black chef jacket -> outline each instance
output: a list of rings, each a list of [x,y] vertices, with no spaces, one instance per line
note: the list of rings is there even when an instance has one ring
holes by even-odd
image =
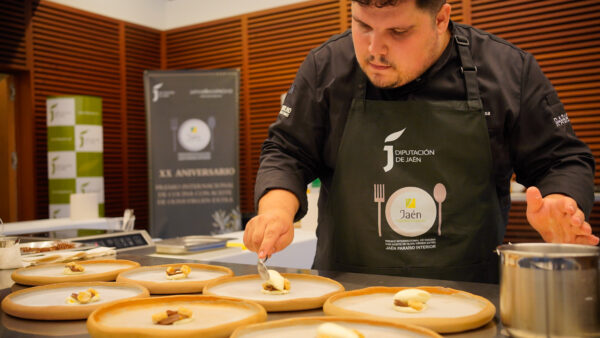
[[[450,22],[450,29],[453,35],[457,34],[468,37],[473,60],[477,68],[477,77],[490,140],[496,189],[505,224],[510,206],[509,182],[514,170],[518,182],[526,186],[537,186],[544,196],[553,193],[567,194],[576,201],[588,220],[593,204],[594,159],[588,147],[575,136],[564,108],[551,84],[542,72],[532,55],[493,35],[469,26]],[[331,38],[321,46],[311,51],[300,67],[294,81],[287,94],[276,122],[270,126],[268,138],[263,144],[255,188],[255,204],[270,189],[281,188],[293,192],[301,203],[295,220],[302,218],[307,210],[306,186],[317,177],[322,181],[319,200],[319,220],[323,219],[323,215],[336,164],[337,153],[353,96],[354,75],[360,69],[355,57],[350,30]],[[466,100],[465,82],[460,70],[460,61],[453,38],[449,44],[439,59],[426,72],[409,84],[393,89],[379,89],[368,82],[367,99],[390,100]],[[318,242],[315,268],[324,268],[321,246],[330,242],[333,230],[318,226],[317,231]]]

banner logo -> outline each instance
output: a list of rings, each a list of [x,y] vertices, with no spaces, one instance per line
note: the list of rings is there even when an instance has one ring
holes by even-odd
[[[188,119],[180,125],[178,133],[178,140],[181,146],[186,150],[192,152],[196,152],[204,149],[209,143],[212,137],[210,128],[205,122],[199,119]]]
[[[68,98],[59,97],[47,99],[46,105],[47,113],[47,126],[69,126],[75,124],[75,100],[72,98]]]
[[[175,94],[175,90],[160,90],[164,84],[163,82],[155,84],[152,88],[152,92],[153,96],[152,98],[152,102],[157,102],[159,99],[164,98],[168,98],[174,95]]]
[[[75,151],[96,152],[103,152],[103,132],[101,126],[83,125],[76,125],[74,129],[77,140],[75,147]]]
[[[56,108],[58,104],[56,103],[50,106],[50,116],[49,121],[52,122],[54,121],[55,111]]]

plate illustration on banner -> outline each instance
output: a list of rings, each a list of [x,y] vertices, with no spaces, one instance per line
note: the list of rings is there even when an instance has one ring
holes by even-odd
[[[193,118],[185,121],[180,125],[178,132],[178,140],[181,146],[186,150],[192,152],[196,152],[204,149],[209,143],[212,137],[210,127],[202,120]]]
[[[436,218],[436,205],[431,195],[424,190],[417,187],[405,187],[396,191],[391,195],[386,204],[385,216],[390,227],[397,233],[403,236],[414,237],[424,234],[433,226]]]

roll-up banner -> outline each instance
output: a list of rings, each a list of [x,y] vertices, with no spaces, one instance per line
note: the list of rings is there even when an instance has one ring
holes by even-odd
[[[49,218],[64,218],[72,216],[74,211],[70,209],[70,202],[71,194],[94,194],[98,204],[97,215],[95,209],[92,217],[104,216],[103,144],[102,109],[102,101],[100,97],[76,95],[72,96],[49,96],[46,101],[47,115],[48,175]]]
[[[150,232],[154,238],[169,238],[191,235],[206,235],[226,233],[241,230],[241,214],[239,204],[239,166],[238,162],[239,134],[239,70],[186,70],[182,71],[145,71],[144,78],[149,162]]]

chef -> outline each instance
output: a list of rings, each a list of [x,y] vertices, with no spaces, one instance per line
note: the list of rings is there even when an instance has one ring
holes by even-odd
[[[286,96],[277,120],[270,128],[262,149],[255,190],[257,215],[247,223],[244,238],[245,245],[263,258],[285,248],[293,240],[293,221],[301,218],[307,211],[306,185],[317,177],[321,180],[317,235],[318,239],[314,268],[321,269],[441,279],[492,282],[497,281],[497,256],[493,249],[503,241],[510,205],[509,182],[514,171],[518,181],[527,187],[527,220],[547,242],[579,243],[596,245],[598,241],[587,221],[593,204],[594,159],[588,147],[576,137],[557,94],[532,55],[489,33],[450,21],[451,6],[443,0],[352,0],[352,30],[335,36],[306,56]]]

